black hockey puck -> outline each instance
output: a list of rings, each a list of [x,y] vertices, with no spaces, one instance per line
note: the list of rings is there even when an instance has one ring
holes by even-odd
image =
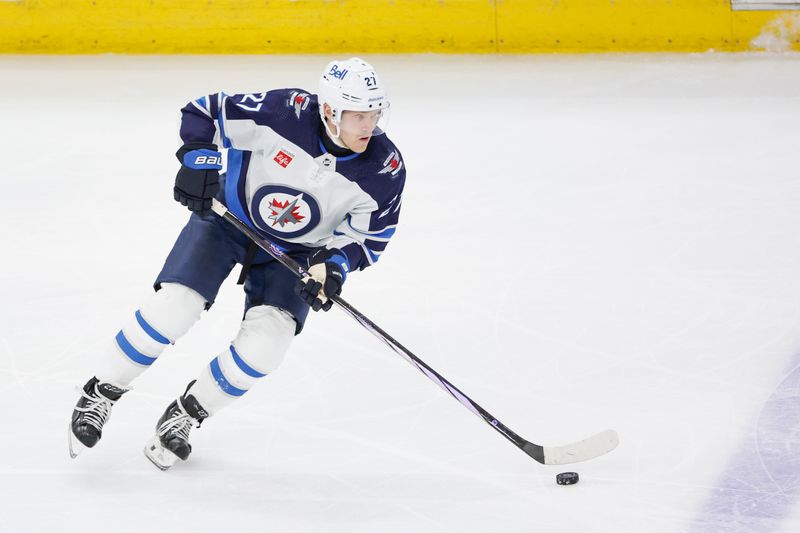
[[[578,483],[579,479],[578,473],[574,472],[565,472],[557,474],[556,478],[557,484],[562,485],[570,485]]]

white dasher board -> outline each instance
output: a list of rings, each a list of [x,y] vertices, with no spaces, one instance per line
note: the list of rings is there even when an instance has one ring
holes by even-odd
[[[800,0],[732,0],[732,10],[795,10],[800,9]]]

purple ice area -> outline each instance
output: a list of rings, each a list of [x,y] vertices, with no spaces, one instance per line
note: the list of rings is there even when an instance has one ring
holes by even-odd
[[[719,479],[706,498],[706,502],[691,531],[760,532],[779,531],[783,528],[788,531],[797,524],[783,524],[796,503],[800,487],[800,392],[800,356],[793,362],[795,366],[778,385],[761,410],[753,434],[741,440],[740,447],[731,457],[728,463],[719,475]]]
[[[236,336],[244,300],[235,269],[214,306],[186,337],[170,347],[115,408],[99,445],[73,461],[67,454],[67,428],[78,387],[91,376],[99,355],[144,299],[188,213],[172,199],[180,108],[189,100],[214,92],[258,92],[277,87],[315,88],[318,73],[332,57],[117,57],[0,56],[0,145],[4,149],[0,219],[0,415],[0,530],[14,533],[112,528],[115,533],[253,531],[298,533],[675,532],[800,532],[800,55],[699,55],[590,56],[368,56],[388,85],[393,105],[389,134],[402,151],[408,176],[399,229],[376,267],[349,276],[342,296],[521,437],[546,446],[566,444],[607,429],[618,430],[621,445],[609,455],[571,466],[541,466],[340,311],[311,316],[281,367],[192,435],[192,459],[164,473],[154,468],[141,453],[165,407]],[[558,487],[554,477],[561,471],[579,472],[580,484]]]

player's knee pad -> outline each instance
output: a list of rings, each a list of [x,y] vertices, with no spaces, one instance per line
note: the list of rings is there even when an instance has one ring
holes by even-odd
[[[213,414],[236,398],[242,396],[259,380],[277,368],[282,361],[295,334],[296,323],[291,314],[279,308],[263,305],[254,307],[248,310],[242,323],[239,333],[229,347],[210,362],[208,370],[201,375],[191,389],[193,393],[204,408]]]
[[[116,335],[113,343],[109,343],[109,352],[97,374],[98,378],[125,386],[155,362],[167,346],[183,336],[196,321],[205,307],[205,300],[198,292],[176,283],[164,283],[160,290],[148,298]]]
[[[162,283],[160,289],[151,296],[141,307],[139,311],[142,319],[156,332],[172,343],[184,335],[199,318],[205,307],[205,299],[197,292],[190,288],[178,283]]]
[[[267,374],[278,368],[284,357],[295,334],[296,323],[291,314],[276,307],[264,305],[259,305],[248,310],[243,321],[239,332],[232,345],[237,353],[243,360],[260,374]]]

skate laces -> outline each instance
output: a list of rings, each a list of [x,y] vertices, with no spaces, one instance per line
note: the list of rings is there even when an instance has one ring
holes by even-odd
[[[82,397],[87,400],[87,404],[84,408],[76,406],[74,409],[84,414],[82,421],[100,431],[107,420],[110,414],[111,409],[115,402],[106,397],[98,392],[95,387],[93,393],[87,393],[82,387],[80,390]]]
[[[195,423],[200,424],[196,420],[183,410],[180,400],[175,410],[171,413],[169,418],[162,423],[158,430],[158,436],[164,436],[168,434],[177,437],[188,442],[190,432]]]

